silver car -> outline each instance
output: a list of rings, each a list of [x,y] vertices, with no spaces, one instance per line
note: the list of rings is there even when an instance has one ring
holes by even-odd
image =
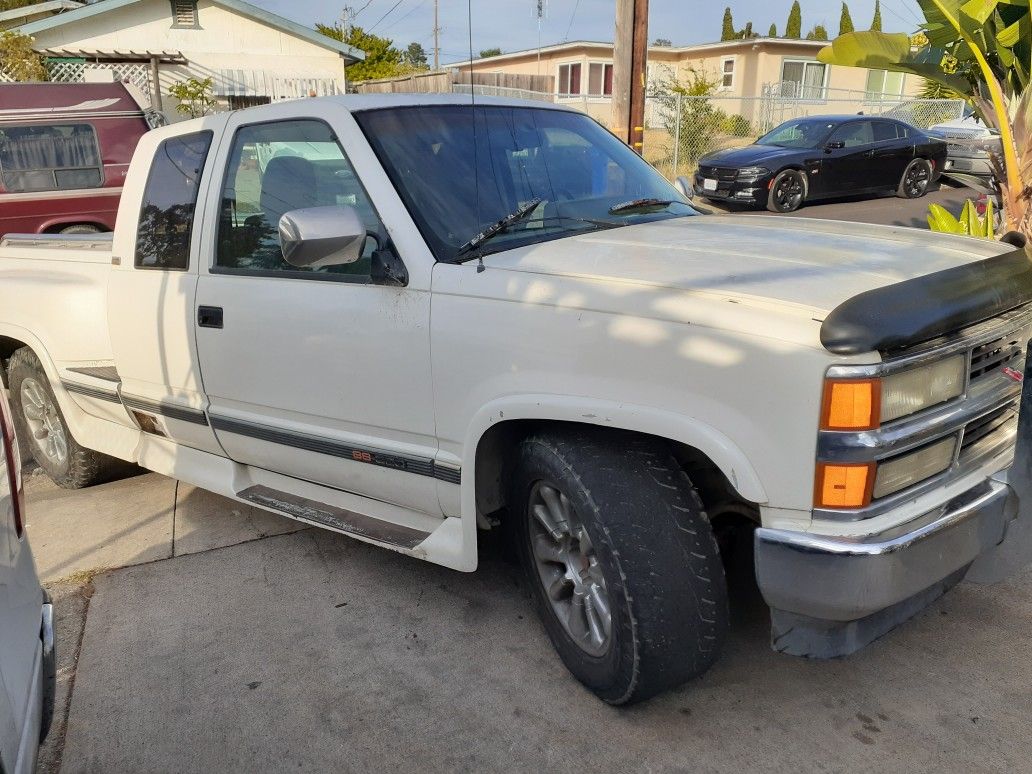
[[[0,388],[0,772],[7,774],[28,774],[34,770],[39,746],[49,729],[53,715],[56,678],[52,605],[38,578],[33,558],[24,530],[24,502],[19,452],[6,393]]]

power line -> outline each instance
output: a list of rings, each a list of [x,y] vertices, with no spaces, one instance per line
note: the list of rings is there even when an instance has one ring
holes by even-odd
[[[392,29],[422,7],[425,4],[426,0],[420,0],[420,2],[406,13],[389,23],[384,29],[386,31]]]
[[[570,32],[580,4],[580,0],[576,0],[573,10],[571,14],[569,22],[565,35],[563,39],[564,42],[568,40]]]
[[[398,0],[395,4],[372,25],[365,31],[370,32],[378,25],[400,5],[404,0]]]

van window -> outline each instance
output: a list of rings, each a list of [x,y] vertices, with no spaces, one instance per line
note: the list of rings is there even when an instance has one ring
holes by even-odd
[[[101,186],[103,180],[101,154],[93,127],[88,124],[12,126],[0,128],[0,171],[6,191],[15,192],[95,188]]]
[[[193,221],[201,174],[213,135],[209,130],[171,138],[161,143],[156,150],[144,192],[136,238],[135,267],[140,268],[186,270],[189,266],[190,247]]]

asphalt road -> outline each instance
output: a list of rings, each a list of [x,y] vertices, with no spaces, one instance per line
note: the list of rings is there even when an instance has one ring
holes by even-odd
[[[890,195],[883,195],[875,198],[863,197],[847,197],[806,205],[797,211],[787,215],[771,213],[765,209],[757,210],[733,209],[737,213],[745,213],[768,217],[793,217],[864,222],[885,225],[905,226],[928,229],[927,220],[928,205],[932,203],[940,204],[954,214],[958,214],[967,198],[977,198],[977,193],[969,189],[941,186],[918,199],[903,199]],[[715,203],[700,202],[705,207],[710,207],[716,211],[729,211],[728,207]]]

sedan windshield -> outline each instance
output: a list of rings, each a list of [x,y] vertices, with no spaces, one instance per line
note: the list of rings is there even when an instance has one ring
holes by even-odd
[[[546,108],[487,105],[429,105],[362,111],[354,115],[436,257],[447,262],[593,230],[697,214],[672,185],[625,144],[584,114]],[[538,200],[536,205],[498,230],[496,226]],[[648,206],[620,207],[631,202],[646,201]],[[476,238],[494,227],[489,240]]]
[[[799,119],[787,122],[778,126],[757,140],[755,144],[800,149],[812,149],[817,147],[821,144],[834,128],[836,124],[825,119]]]

